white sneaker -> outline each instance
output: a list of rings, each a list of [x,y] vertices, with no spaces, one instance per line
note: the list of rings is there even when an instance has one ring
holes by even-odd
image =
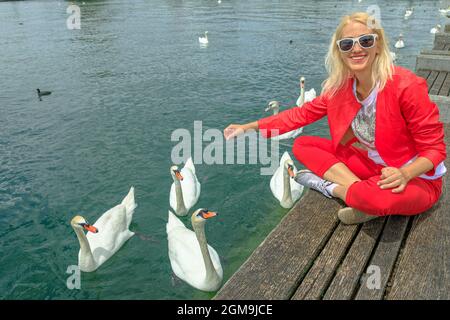
[[[324,195],[329,198],[330,198],[334,197],[326,190],[326,187],[332,184],[333,182],[325,180],[321,178],[308,169],[303,169],[305,170],[299,170],[296,175],[294,179],[296,182],[306,187],[316,190],[320,192]]]

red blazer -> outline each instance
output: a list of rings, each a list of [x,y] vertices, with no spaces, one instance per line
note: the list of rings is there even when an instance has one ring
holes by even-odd
[[[433,175],[437,165],[446,158],[446,146],[444,142],[444,132],[443,125],[439,120],[439,110],[436,104],[430,100],[426,81],[405,68],[395,66],[392,80],[388,80],[383,90],[378,93],[376,108],[375,147],[386,164],[393,167],[400,167],[415,156],[425,157],[433,163],[434,168],[425,174]],[[353,79],[349,79],[345,85],[332,97],[324,94],[305,104],[301,108],[295,107],[275,115],[258,120],[259,128],[263,136],[270,137],[274,134],[269,131],[272,129],[278,129],[280,134],[308,125],[328,115],[328,122],[333,145],[336,149],[349,128],[351,123],[361,106],[354,96],[352,87]]]

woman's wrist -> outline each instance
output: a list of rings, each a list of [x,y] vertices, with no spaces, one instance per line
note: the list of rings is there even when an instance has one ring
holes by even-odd
[[[255,122],[251,122],[243,125],[244,129],[244,131],[247,131],[252,129],[253,130],[258,130],[258,121],[253,121]]]

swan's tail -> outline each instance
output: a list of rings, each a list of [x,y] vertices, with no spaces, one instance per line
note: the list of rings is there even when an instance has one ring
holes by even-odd
[[[137,205],[135,201],[134,192],[134,187],[131,187],[129,192],[125,198],[123,199],[121,204],[125,206],[126,211],[127,215],[129,215],[133,213],[135,208],[137,207]]]
[[[182,227],[185,228],[184,224],[177,218],[175,214],[173,214],[169,209],[168,214],[168,221],[166,225],[166,232],[168,233],[174,229],[178,227]]]

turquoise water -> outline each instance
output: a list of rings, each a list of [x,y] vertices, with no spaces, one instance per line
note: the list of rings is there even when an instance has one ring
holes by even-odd
[[[172,146],[171,133],[178,128],[192,129],[195,120],[203,120],[203,127],[222,129],[230,123],[251,121],[264,116],[263,109],[269,100],[277,99],[286,104],[293,104],[298,95],[298,80],[301,74],[307,78],[307,86],[318,90],[325,77],[323,61],[331,34],[343,14],[359,9],[366,11],[366,1],[299,1],[201,1],[122,1],[86,1],[73,2],[81,7],[81,30],[69,30],[66,26],[68,1],[24,1],[0,3],[0,74],[2,86],[0,90],[0,297],[4,299],[205,299],[213,296],[172,280],[165,227],[167,219],[169,189],[172,182],[169,172]],[[216,165],[196,164],[197,174],[202,185],[202,194],[196,207],[206,207],[220,212],[220,216],[208,222],[206,229],[208,241],[221,255],[225,281],[232,275],[288,211],[281,208],[270,192],[270,177],[259,175],[260,165]],[[66,288],[67,266],[77,264],[79,244],[69,222],[74,215],[81,214],[93,223],[103,212],[120,202],[132,184],[136,189],[137,208],[130,229],[137,232],[115,255],[95,272],[82,274],[80,291]],[[380,5],[382,22],[393,44],[400,31],[404,34],[407,47],[398,53],[398,64],[414,69],[415,57],[422,48],[431,48],[434,38],[428,32],[437,22],[445,23],[438,11],[439,1],[417,1],[371,1]],[[327,135],[326,120],[305,127],[304,134]],[[208,29],[209,46],[200,48],[197,37]],[[53,91],[52,95],[38,101],[35,88]],[[413,17],[403,20],[404,9],[415,6]],[[189,218],[182,218],[183,222],[190,226]],[[280,151],[289,150],[284,144]]]

